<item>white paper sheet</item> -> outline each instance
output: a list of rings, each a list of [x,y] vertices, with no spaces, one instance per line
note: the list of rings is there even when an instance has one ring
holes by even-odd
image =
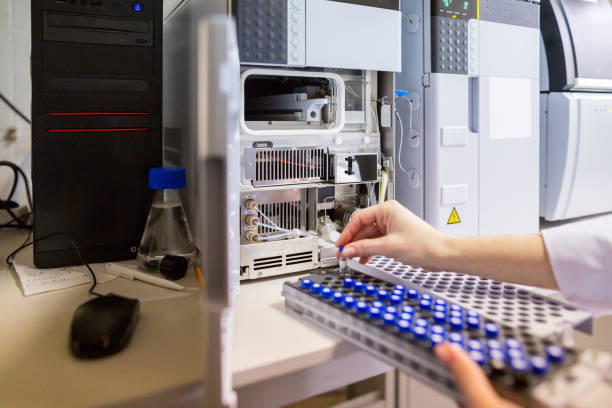
[[[77,266],[47,269],[39,269],[14,262],[13,265],[22,287],[25,296],[68,288],[93,282],[91,275],[85,266]],[[91,266],[95,273],[97,282],[101,284],[108,282],[118,277],[105,272],[104,264],[92,264]]]

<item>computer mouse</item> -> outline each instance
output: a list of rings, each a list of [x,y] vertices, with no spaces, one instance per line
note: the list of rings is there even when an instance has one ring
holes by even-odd
[[[80,305],[75,312],[72,320],[70,338],[70,348],[75,356],[88,359],[108,356],[118,352],[127,346],[131,338],[139,317],[140,302],[136,299],[132,299],[120,296],[109,294],[88,301]]]

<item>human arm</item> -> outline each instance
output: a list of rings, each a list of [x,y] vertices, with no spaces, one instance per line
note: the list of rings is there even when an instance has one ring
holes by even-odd
[[[390,201],[386,203],[357,211],[340,236],[336,246],[344,246],[343,255],[348,258],[360,257],[362,263],[375,254],[394,258],[404,263],[434,271],[446,270],[466,273],[503,281],[556,289],[557,285],[541,234],[514,236],[486,237],[455,237],[437,230],[395,201]]]

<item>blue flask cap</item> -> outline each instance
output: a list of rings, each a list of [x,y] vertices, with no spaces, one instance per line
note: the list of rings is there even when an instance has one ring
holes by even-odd
[[[159,168],[153,168],[149,169],[148,187],[155,190],[176,189],[182,188],[186,186],[186,178],[185,169],[173,167],[161,167]]]

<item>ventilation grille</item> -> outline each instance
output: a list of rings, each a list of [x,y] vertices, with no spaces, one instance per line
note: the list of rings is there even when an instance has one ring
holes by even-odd
[[[325,155],[326,149],[322,148],[275,148],[273,149],[254,149],[247,155],[251,168],[250,177],[254,185],[268,185],[305,183],[323,180],[325,176]]]
[[[275,268],[280,268],[286,266],[296,265],[309,263],[310,264],[314,262],[312,250],[311,251],[303,252],[288,254],[285,257],[285,261],[283,265],[283,257],[282,255],[270,257],[254,259],[254,271],[258,271]]]
[[[313,261],[313,254],[310,250],[310,252],[304,252],[286,255],[286,265],[294,265],[304,263],[309,263]]]
[[[255,259],[254,262],[254,270],[260,270],[273,268],[282,267],[283,265],[283,259],[282,254],[278,256]]]
[[[259,204],[259,209],[279,227],[290,230],[302,228],[301,221],[301,201],[295,201],[291,202]],[[273,232],[278,232],[278,230],[266,227],[260,226],[258,228],[258,234],[263,234]],[[261,216],[261,223],[270,224],[270,222]]]

